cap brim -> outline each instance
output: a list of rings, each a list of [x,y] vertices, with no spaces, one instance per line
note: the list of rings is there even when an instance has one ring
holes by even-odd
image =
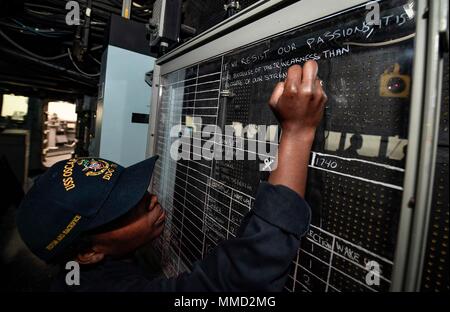
[[[124,169],[114,187],[97,214],[92,220],[89,225],[89,230],[102,226],[125,214],[139,202],[146,192],[149,186],[156,161],[159,156],[154,156],[150,158]]]

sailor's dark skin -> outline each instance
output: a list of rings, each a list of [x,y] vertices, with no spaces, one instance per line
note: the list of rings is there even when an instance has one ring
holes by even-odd
[[[86,251],[85,253],[79,254],[76,260],[82,264],[90,264],[100,262],[106,255],[115,256],[122,256],[130,253],[158,237],[163,232],[165,217],[165,213],[158,202],[156,195],[152,195],[147,192],[137,205],[129,212],[115,223],[112,228],[107,231],[94,235],[94,237],[92,249]]]
[[[309,61],[304,64],[303,68],[298,65],[291,66],[288,70],[288,74],[286,80],[277,84],[270,99],[269,104],[281,125],[282,130],[282,134],[278,152],[278,164],[276,169],[272,171],[268,181],[275,185],[279,184],[287,186],[298,193],[300,196],[304,197],[306,186],[307,171],[311,148],[315,135],[316,130],[322,118],[325,104],[327,100],[327,96],[323,90],[321,81],[317,78],[318,66],[315,61]]]
[[[296,65],[289,67],[286,80],[277,84],[269,101],[269,105],[280,123],[282,130],[281,140],[279,146],[277,168],[271,172],[269,183],[276,185],[283,185],[289,187],[303,197],[305,192],[308,165],[312,143],[314,139],[316,129],[322,117],[325,103],[327,99],[321,83],[317,77],[318,67],[316,61],[307,61],[303,67]],[[146,193],[136,207],[123,217],[110,229],[94,236],[93,247],[78,256],[76,260],[82,264],[90,264],[100,262],[106,255],[115,256],[121,256],[126,255],[156,238],[162,233],[164,226],[165,214],[158,201],[157,196]]]

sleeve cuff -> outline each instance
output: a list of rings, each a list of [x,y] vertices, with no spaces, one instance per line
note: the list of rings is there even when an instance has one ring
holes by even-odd
[[[267,222],[278,227],[287,232],[291,233],[299,238],[304,235],[305,235],[309,227],[311,219],[311,209],[304,199],[291,189],[282,185],[275,185],[265,182],[261,182],[257,193],[253,210],[254,213]]]

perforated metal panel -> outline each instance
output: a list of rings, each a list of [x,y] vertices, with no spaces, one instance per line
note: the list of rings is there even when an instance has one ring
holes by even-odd
[[[449,73],[448,52],[444,58],[444,69],[442,95],[441,114],[439,138],[439,142],[436,163],[433,200],[430,219],[427,249],[424,265],[422,280],[422,290],[429,291],[450,291],[449,276],[449,191],[449,146],[448,127],[449,95],[448,91],[449,85]]]
[[[263,152],[258,151],[256,160],[218,160],[194,159],[202,151],[190,150],[190,160],[172,160],[170,153],[171,145],[180,138],[170,134],[172,127],[180,124],[188,127],[193,137],[189,142],[207,142],[212,137],[198,138],[202,127],[209,125],[223,126],[232,124],[244,127],[251,125],[277,126],[277,121],[268,107],[267,103],[275,83],[285,78],[287,69],[291,64],[302,64],[309,59],[316,59],[319,64],[319,74],[329,98],[323,122],[317,132],[309,165],[307,199],[313,210],[312,224],[293,263],[285,289],[289,291],[384,291],[389,290],[403,185],[409,111],[415,18],[406,11],[406,1],[382,1],[381,6],[382,26],[370,27],[365,23],[366,9],[361,7],[311,24],[162,76],[159,122],[157,133],[156,153],[162,156],[155,172],[153,191],[159,195],[162,204],[168,211],[168,220],[161,246],[167,263],[166,272],[171,275],[190,269],[194,261],[203,257],[223,239],[234,237],[242,216],[251,209],[259,181],[267,179],[268,173],[259,170],[264,161],[274,157],[268,152],[270,146],[278,145],[278,136],[272,141],[246,134],[243,146],[237,144],[234,137],[221,136],[221,140],[212,142],[213,146],[231,147],[234,155],[243,150],[247,157],[252,153],[248,148],[252,142],[262,143],[267,149]],[[373,263],[381,270],[379,283],[367,282],[367,276],[373,273]],[[200,125],[194,118],[202,117]]]

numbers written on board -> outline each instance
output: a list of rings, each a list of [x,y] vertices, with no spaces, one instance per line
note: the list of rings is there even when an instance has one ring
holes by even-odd
[[[336,161],[329,159],[323,157],[317,156],[315,160],[314,165],[315,166],[323,168],[332,169],[336,169],[338,165]]]

